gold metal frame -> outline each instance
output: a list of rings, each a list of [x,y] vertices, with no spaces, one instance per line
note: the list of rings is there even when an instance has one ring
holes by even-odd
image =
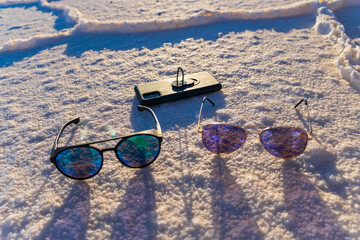
[[[246,129],[241,126],[238,125],[219,122],[212,122],[214,123],[204,125],[206,126],[215,124],[219,124],[237,127],[241,128],[245,131],[246,135],[245,141],[244,142],[238,149],[245,144],[249,133],[255,131],[258,133],[258,139],[263,149],[267,152],[268,152],[262,144],[260,139],[261,133],[267,130],[272,129],[278,128],[280,127],[276,127],[254,128]],[[289,128],[301,130],[306,132],[307,139],[305,148],[305,150],[307,146],[309,141],[313,139],[312,133],[313,133],[310,114],[307,100],[306,99],[302,99],[301,101],[296,104],[294,108],[298,107],[303,101],[306,105],[308,117],[309,131],[303,129],[298,127],[285,126],[280,128]],[[202,101],[198,118],[198,122],[197,131],[202,134],[203,132],[203,128],[205,128],[201,126],[201,116],[202,110],[205,100],[207,100],[214,106],[216,105],[213,101],[206,97],[204,97]],[[295,158],[300,155],[301,154],[299,154],[289,159]],[[222,153],[218,155],[229,154],[227,153]],[[203,144],[205,145],[205,144],[202,137]],[[273,156],[277,157],[277,156],[270,154]]]

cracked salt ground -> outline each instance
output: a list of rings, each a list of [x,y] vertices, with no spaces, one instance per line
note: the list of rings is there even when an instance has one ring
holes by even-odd
[[[347,9],[339,6],[360,5],[358,1],[335,1],[319,4],[314,1],[295,2],[277,1],[242,3],[204,1],[184,1],[180,8],[160,1],[124,2],[122,8],[119,1],[100,1],[74,2],[25,0],[27,1],[0,1],[0,24],[9,35],[0,35],[0,239],[39,239],[48,238],[103,239],[360,239],[360,193],[359,106],[360,96],[351,80],[341,77],[341,62],[351,75],[357,64],[350,54],[354,46],[344,17],[337,17],[337,13]],[[241,125],[245,127],[258,125],[307,127],[305,109],[294,110],[292,106],[302,98],[308,98],[313,124],[315,140],[311,141],[302,155],[291,161],[280,160],[266,153],[258,142],[255,133],[240,149],[229,155],[219,157],[206,150],[196,129],[201,96],[152,107],[162,125],[164,139],[159,157],[150,167],[140,170],[129,169],[120,164],[112,153],[106,153],[103,169],[95,178],[85,182],[75,182],[62,176],[49,161],[50,150],[57,132],[66,121],[78,116],[82,118],[80,126],[67,129],[64,133],[62,145],[118,136],[154,127],[151,117],[136,110],[138,102],[133,91],[136,84],[174,76],[179,65],[188,73],[208,71],[224,85],[222,91],[207,95],[216,103],[215,107],[206,105],[203,110],[203,123],[219,121]],[[24,12],[27,23],[10,21],[10,11]],[[156,6],[162,6],[160,17]],[[27,24],[32,28],[21,27]]]

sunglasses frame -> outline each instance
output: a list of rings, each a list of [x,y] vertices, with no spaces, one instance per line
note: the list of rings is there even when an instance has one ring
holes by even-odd
[[[113,151],[120,162],[124,165],[130,168],[143,168],[149,165],[155,161],[160,153],[161,149],[162,138],[162,134],[161,127],[156,115],[151,108],[141,105],[136,106],[139,112],[145,110],[151,113],[156,123],[156,129],[152,129],[138,132],[128,135],[96,141],[79,144],[68,146],[58,147],[58,143],[62,133],[66,127],[72,124],[77,124],[80,122],[80,118],[73,119],[65,124],[59,131],[55,140],[51,151],[50,160],[56,167],[61,173],[67,177],[78,180],[84,180],[93,177],[99,173],[103,165],[104,158],[103,157],[103,153],[107,151]],[[56,158],[62,151],[74,148],[79,148],[81,147],[92,148],[99,152],[101,156],[101,165],[98,171],[92,175],[88,177],[82,178],[78,178],[70,176],[64,173],[59,167],[56,161]],[[145,165],[139,166],[130,166],[123,162],[116,152],[117,147],[125,140],[131,137],[137,136],[140,135],[147,135],[152,136],[158,139],[159,143],[159,149],[157,154],[152,161]],[[121,140],[116,144],[114,148],[106,148],[100,149],[90,145],[97,144],[112,141],[118,140],[119,139]]]
[[[306,134],[307,139],[306,144],[304,151],[305,151],[309,141],[313,139],[312,133],[313,135],[313,133],[310,115],[307,99],[302,99],[293,107],[296,108],[303,102],[305,103],[307,109],[308,117],[308,123],[309,131],[303,129],[298,127],[291,127],[287,126],[281,127],[276,127],[254,128],[246,129],[241,126],[233,124],[223,123],[219,122],[215,122],[208,124],[207,124],[202,127],[201,126],[201,116],[202,110],[205,100],[207,100],[213,105],[211,106],[215,106],[215,103],[207,97],[204,97],[202,101],[198,118],[198,123],[197,130],[201,135],[203,132],[203,130],[205,126],[217,124],[225,125],[240,128],[244,130],[246,135],[245,134],[245,139],[243,143],[240,147],[233,151],[228,153],[220,153],[217,155],[222,155],[229,154],[237,150],[245,144],[249,133],[252,132],[256,131],[258,134],[258,139],[263,149],[270,154],[275,157],[280,158],[268,152],[261,141],[260,137],[263,132],[270,129],[277,129],[282,128],[295,129],[300,130],[305,132]],[[285,158],[287,159],[291,159],[295,158],[303,153],[303,152],[290,158]],[[203,135],[202,137],[202,141],[205,147],[207,148],[205,143],[204,142]],[[211,153],[217,154],[213,152],[208,149]]]

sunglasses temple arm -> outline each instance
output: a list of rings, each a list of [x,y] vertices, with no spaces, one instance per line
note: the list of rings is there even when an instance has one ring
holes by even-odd
[[[53,146],[52,150],[54,150],[58,148],[58,144],[60,137],[62,133],[68,125],[73,124],[73,123],[76,124],[80,122],[80,118],[75,118],[77,119],[74,119],[68,122],[60,129],[59,133],[58,133]]]
[[[141,105],[138,105],[137,107],[139,111],[141,111],[145,110],[151,113],[156,123],[156,129],[160,134],[161,136],[162,134],[162,132],[160,124],[156,115],[151,108]]]
[[[294,108],[298,107],[302,102],[304,102],[306,106],[308,118],[309,129],[309,133],[311,137],[313,132],[312,127],[310,113],[308,105],[308,101],[306,99],[302,99],[299,103],[296,104]]]
[[[197,128],[198,132],[201,132],[201,123],[200,125],[201,119],[202,110],[205,100],[208,100],[214,107],[215,105],[215,103],[208,98],[206,97],[204,97],[202,101],[202,102],[198,118],[198,126]]]

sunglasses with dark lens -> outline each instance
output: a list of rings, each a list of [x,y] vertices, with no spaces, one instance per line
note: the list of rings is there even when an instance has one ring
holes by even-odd
[[[307,99],[303,99],[298,103],[296,104],[294,108],[298,107],[303,101],[305,104],[307,109],[308,117],[309,131],[294,127],[269,127],[262,130],[250,129],[258,132],[260,142],[265,150],[275,157],[286,159],[291,159],[300,155],[305,151],[308,141],[312,139],[312,129]],[[198,121],[198,132],[202,134],[203,145],[211,152],[217,154],[228,154],[233,152],[240,148],[245,142],[249,131],[247,131],[243,128],[239,126],[222,123],[214,123],[205,125],[201,128],[200,122],[201,120],[201,113],[205,100],[208,100],[214,107],[215,103],[205,96],[201,105]]]
[[[71,124],[79,124],[80,118],[73,119],[64,125],[59,132],[55,140],[51,153],[50,161],[54,164],[61,173],[70,178],[81,180],[90,178],[96,175],[101,170],[103,163],[103,152],[108,151],[114,151],[116,156],[125,166],[133,168],[140,168],[145,167],[152,163],[159,156],[162,139],[162,134],[159,122],[154,112],[148,107],[139,105],[137,110],[141,111],[145,110],[151,113],[156,123],[156,129],[154,129],[138,132],[130,135],[92,142],[77,145],[62,147],[58,147],[59,138],[66,127]],[[112,148],[99,149],[91,145],[116,140],[121,140]]]

